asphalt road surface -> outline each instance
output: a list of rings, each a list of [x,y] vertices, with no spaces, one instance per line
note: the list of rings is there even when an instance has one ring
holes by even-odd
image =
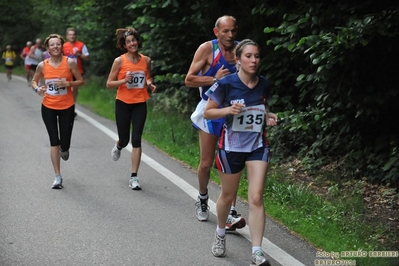
[[[60,162],[64,188],[60,190],[50,189],[54,176],[49,154],[49,139],[40,114],[41,98],[28,87],[26,80],[15,76],[9,83],[4,73],[0,75],[0,266],[26,265],[31,266],[63,265],[250,265],[251,246],[248,227],[227,235],[227,257],[215,259],[210,252],[216,226],[215,202],[219,193],[219,187],[213,183],[209,185],[211,214],[208,222],[199,222],[194,215],[194,206],[197,195],[197,178],[195,172],[144,142],[142,161],[139,174],[142,191],[133,191],[128,186],[130,171],[130,149],[124,149],[118,162],[111,160],[111,150],[117,137],[115,123],[94,114],[81,106],[77,106],[78,115],[75,121],[69,160]],[[284,265],[289,266],[314,265],[316,250],[308,244],[294,236],[267,217],[263,249],[268,253],[272,266]],[[244,217],[248,217],[248,205],[240,200],[236,208]]]

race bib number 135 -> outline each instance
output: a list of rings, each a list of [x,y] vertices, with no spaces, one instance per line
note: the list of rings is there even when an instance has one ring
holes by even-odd
[[[232,130],[234,131],[247,132],[262,132],[265,116],[265,106],[263,105],[257,105],[255,106],[244,107],[240,114],[234,116],[232,126]]]

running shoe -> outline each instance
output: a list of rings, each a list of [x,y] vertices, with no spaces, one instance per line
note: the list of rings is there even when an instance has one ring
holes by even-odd
[[[141,187],[139,183],[139,178],[135,177],[131,177],[131,178],[129,182],[129,187],[133,189],[131,190],[141,190]]]
[[[121,152],[122,151],[118,149],[116,143],[115,145],[111,152],[112,158],[115,162],[116,161],[120,158]]]
[[[266,255],[262,250],[258,250],[252,254],[251,261],[251,265],[262,266],[270,266],[270,264],[266,257]]]
[[[60,157],[65,161],[67,161],[69,158],[69,151],[63,151],[60,149],[59,148]]]
[[[208,198],[206,199],[200,199],[198,196],[197,202],[195,203],[196,209],[195,207],[195,212],[196,216],[199,221],[207,221],[209,217],[209,213]]]
[[[62,183],[62,177],[60,175],[56,175],[53,183],[51,188],[54,189],[59,189],[63,188]]]
[[[228,216],[226,223],[226,227],[225,227],[227,231],[234,231],[237,229],[238,229],[242,228],[246,226],[246,222],[244,218],[240,215],[234,210],[232,210]]]
[[[212,254],[216,257],[224,257],[226,254],[226,236],[219,236],[216,232],[215,237],[212,247]]]

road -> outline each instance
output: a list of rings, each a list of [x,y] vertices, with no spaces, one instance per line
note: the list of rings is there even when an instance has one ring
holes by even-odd
[[[117,137],[115,123],[96,115],[81,106],[77,106],[78,116],[75,121],[69,158],[67,162],[61,161],[64,189],[55,191],[50,188],[54,177],[49,155],[49,139],[40,114],[41,98],[28,87],[25,79],[16,76],[8,83],[5,74],[0,74],[0,266],[26,265],[31,266],[62,265],[250,265],[250,250],[249,231],[248,227],[227,235],[227,256],[223,258],[214,258],[210,251],[216,226],[215,203],[220,190],[213,182],[209,187],[211,214],[208,222],[198,222],[194,215],[194,206],[197,195],[197,180],[195,172],[144,142],[142,162],[139,173],[142,191],[133,191],[128,187],[131,149],[124,149],[119,162],[112,161],[110,152]],[[292,235],[277,223],[267,217],[263,248],[268,254],[273,266],[291,266],[314,265],[316,251],[312,246]],[[244,217],[248,217],[248,205],[240,200],[236,207]]]

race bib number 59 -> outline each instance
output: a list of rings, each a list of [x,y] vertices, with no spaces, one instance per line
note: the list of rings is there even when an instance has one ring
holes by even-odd
[[[55,81],[59,81],[60,79],[48,79],[44,81],[47,87],[47,91],[45,92],[49,95],[56,96],[66,95],[67,93],[67,88],[65,87],[57,87],[54,83]],[[61,80],[64,81],[67,79],[63,78]]]
[[[255,105],[257,106],[244,107],[241,112],[240,114],[234,116],[232,126],[232,130],[234,131],[247,132],[262,132],[265,116],[265,106],[263,105]]]
[[[143,89],[145,84],[145,73],[142,71],[138,71],[136,72],[131,72],[132,76],[133,75],[130,81],[126,82],[128,83],[126,84],[128,89]]]

